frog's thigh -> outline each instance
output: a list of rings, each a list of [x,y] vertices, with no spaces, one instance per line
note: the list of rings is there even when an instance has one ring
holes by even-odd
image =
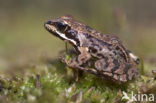
[[[99,71],[105,72],[109,72],[115,74],[123,74],[124,72],[124,70],[125,66],[124,68],[125,65],[117,60],[118,59],[114,59],[107,57],[104,58],[99,60],[95,62],[95,68]]]
[[[83,67],[83,66],[78,64],[75,62],[76,63],[72,62],[71,64],[71,61],[65,61],[66,64],[70,67],[75,69],[80,70],[91,73],[91,74],[98,75],[98,73],[96,69],[92,68]]]
[[[97,75],[98,75],[98,73],[96,69],[92,68],[89,68],[80,66],[78,67],[77,68],[83,71],[85,71],[92,74]]]
[[[125,74],[115,74],[114,73],[113,78],[118,81],[125,82],[127,81],[127,75]]]
[[[125,81],[131,80],[138,75],[138,70],[134,67],[130,67],[132,68],[128,68],[127,72],[126,72],[122,74],[114,74],[113,77],[114,79],[122,82],[127,82]],[[124,69],[126,69],[125,67]],[[128,65],[128,64],[127,63],[127,65]]]
[[[133,66],[127,71],[127,78],[130,80],[134,79],[133,78],[138,76],[138,70],[135,66],[131,65]]]
[[[108,57],[105,57],[105,58],[98,60],[95,62],[95,68],[99,71],[111,72],[111,68],[113,65],[111,62],[113,61],[110,61]]]

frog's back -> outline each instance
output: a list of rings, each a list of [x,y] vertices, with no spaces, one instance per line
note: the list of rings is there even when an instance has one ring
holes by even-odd
[[[111,42],[121,43],[121,42],[117,36],[113,35],[106,35],[96,30],[91,28],[91,27],[84,24],[80,22],[75,20],[71,15],[64,15],[66,16],[62,16],[60,19],[64,20],[69,26],[70,24],[71,29],[72,29],[78,32],[78,34],[83,34],[81,33],[86,34],[88,34],[94,37],[95,38],[96,38],[103,41],[113,43]]]

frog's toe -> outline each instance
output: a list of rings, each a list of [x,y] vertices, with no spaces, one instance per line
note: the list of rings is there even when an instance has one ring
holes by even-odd
[[[60,56],[62,57],[59,57],[62,63],[63,61],[65,64],[66,60],[65,56]]]

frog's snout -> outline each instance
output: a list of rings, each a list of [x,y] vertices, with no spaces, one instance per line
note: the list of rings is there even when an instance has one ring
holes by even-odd
[[[48,20],[50,21],[45,22],[45,24],[52,24],[52,21]]]
[[[48,29],[46,30],[51,31],[52,27],[51,29],[52,21],[48,20],[50,21],[45,22],[44,25],[45,29]]]

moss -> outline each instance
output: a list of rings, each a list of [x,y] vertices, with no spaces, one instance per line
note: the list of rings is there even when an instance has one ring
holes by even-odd
[[[23,76],[19,76],[15,75],[12,77],[6,77],[0,78],[1,86],[1,96],[3,96],[6,98],[0,98],[0,99],[4,101],[3,99],[7,99],[7,102],[18,102],[41,103],[45,102],[50,103],[50,102],[57,103],[81,102],[84,103],[107,103],[118,102],[129,101],[127,100],[121,100],[121,99],[123,95],[123,90],[129,96],[131,95],[131,91],[135,92],[133,93],[138,93],[142,88],[142,86],[148,83],[148,88],[150,89],[156,85],[154,79],[150,79],[152,78],[152,73],[150,76],[144,75],[140,75],[140,77],[128,83],[119,85],[109,82],[106,81],[100,78],[90,74],[84,73],[82,77],[80,77],[78,82],[75,81],[71,75],[68,75],[68,70],[72,70],[70,68],[66,69],[65,65],[60,62],[56,60],[57,61],[49,62],[45,61],[41,63],[40,62],[36,68],[32,70],[33,67],[27,67],[26,74],[24,72]],[[36,88],[36,74],[40,75],[40,80],[38,81],[42,84],[40,88]],[[148,69],[144,69],[146,70],[150,71]],[[40,70],[39,74],[38,70]],[[145,67],[147,68],[146,64]]]

